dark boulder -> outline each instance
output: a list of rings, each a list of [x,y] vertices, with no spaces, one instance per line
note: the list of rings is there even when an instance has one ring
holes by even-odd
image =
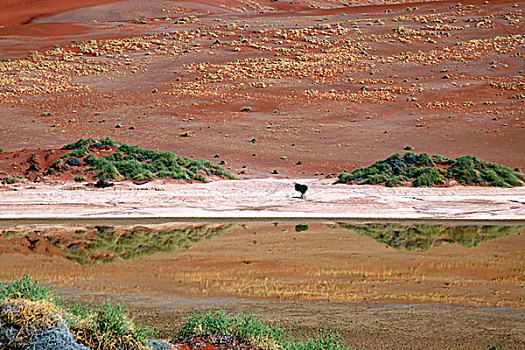
[[[81,166],[82,162],[79,158],[75,157],[70,157],[67,161],[66,163],[71,166]]]

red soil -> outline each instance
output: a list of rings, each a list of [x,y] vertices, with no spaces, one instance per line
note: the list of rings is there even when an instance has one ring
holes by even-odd
[[[88,7],[118,0],[0,0],[0,26],[10,26],[30,23],[39,18],[79,8]]]
[[[26,148],[55,148],[82,137],[106,137],[152,149],[224,162],[229,170],[250,177],[268,177],[276,169],[280,176],[309,177],[349,170],[399,151],[409,144],[418,152],[439,153],[449,157],[471,154],[514,168],[525,168],[525,126],[522,96],[524,89],[523,59],[524,3],[468,1],[458,8],[453,2],[373,5],[343,7],[340,2],[312,1],[290,2],[198,1],[165,4],[150,0],[131,8],[128,0],[81,8],[103,2],[53,2],[53,7],[38,11],[51,2],[4,2],[8,12],[2,12],[4,24],[18,24],[38,15],[57,14],[38,18],[37,23],[0,28],[0,56],[14,59],[0,64],[0,114],[3,123],[0,133],[0,147],[10,151]],[[131,38],[120,42],[103,42],[104,38]],[[41,50],[37,56],[23,60],[33,50]],[[252,109],[248,112],[240,112],[245,105]],[[84,45],[71,47],[73,40]],[[180,137],[187,132],[193,137]]]
[[[232,340],[227,339],[223,339],[223,337],[207,336],[193,336],[173,344],[173,348],[179,350],[191,350],[195,349],[202,350],[226,350],[230,349],[241,350],[257,350],[261,348],[259,348],[236,342]]]

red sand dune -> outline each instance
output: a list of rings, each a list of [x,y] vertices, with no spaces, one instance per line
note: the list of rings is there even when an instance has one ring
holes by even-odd
[[[91,6],[111,2],[116,0],[0,0],[0,26],[7,26],[30,23],[38,18],[79,8]]]

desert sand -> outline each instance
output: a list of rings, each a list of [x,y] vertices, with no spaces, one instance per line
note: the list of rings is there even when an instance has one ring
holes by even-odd
[[[44,282],[57,282],[61,295],[97,302],[108,298],[124,300],[139,321],[151,321],[167,339],[176,322],[194,307],[225,305],[231,311],[252,311],[268,320],[282,322],[297,334],[323,328],[339,330],[346,344],[366,349],[479,349],[500,344],[506,349],[524,349],[523,274],[523,235],[519,233],[474,248],[442,247],[428,252],[409,252],[405,258],[367,238],[341,234],[356,244],[348,251],[334,238],[323,240],[323,230],[312,229],[292,237],[294,223],[394,221],[494,224],[525,223],[525,189],[472,187],[421,188],[333,185],[335,174],[368,164],[411,146],[418,152],[439,153],[451,158],[470,154],[514,168],[525,168],[524,65],[524,1],[480,0],[429,2],[383,1],[315,1],[209,0],[187,1],[147,0],[105,1],[0,0],[0,147],[10,154],[0,157],[0,176],[23,174],[29,155],[57,148],[82,137],[108,138],[142,147],[220,162],[242,180],[192,184],[158,181],[140,185],[119,181],[113,188],[97,189],[66,179],[45,178],[36,183],[29,180],[0,187],[0,226],[7,232],[14,227],[79,223],[136,224],[176,221],[237,223],[286,221],[290,227],[271,231],[263,244],[241,233],[195,244],[186,250],[105,265],[81,266],[27,242],[15,248],[9,240],[0,259],[1,279],[11,281],[30,271]],[[322,264],[329,282],[333,263],[342,271],[355,261],[367,266],[366,272],[355,276],[355,299],[343,293],[335,302],[299,294],[302,276],[316,272],[307,265],[318,260],[310,254],[328,249]],[[275,283],[297,283],[285,302],[278,302],[278,290],[266,297],[264,287],[230,290],[222,286],[221,271],[228,271],[231,281],[264,286],[265,271],[281,271]],[[297,266],[290,272],[273,260],[273,250],[281,252],[286,262]],[[384,280],[382,294],[368,303],[365,296]],[[305,200],[293,188],[294,181],[309,185]],[[377,269],[376,261],[386,268],[409,270],[388,276]],[[427,270],[414,274],[416,263],[426,264]],[[173,275],[185,283],[173,284]],[[272,251],[253,248],[269,245]],[[309,254],[297,254],[310,246]],[[386,297],[391,282],[396,286]],[[259,261],[241,254],[259,256]],[[115,283],[115,270],[121,278]]]
[[[312,180],[296,180],[309,185],[305,200],[299,198],[300,194],[294,190],[294,179],[252,179],[248,180],[225,180],[208,183],[181,184],[165,183],[159,181],[138,185],[128,182],[119,182],[114,188],[98,189],[73,182],[59,183],[30,183],[9,185],[0,188],[0,219],[25,219],[32,221],[63,219],[124,219],[205,220],[210,219],[228,221],[234,219],[299,219],[303,218],[336,219],[360,219],[458,221],[514,221],[518,223],[525,221],[525,188],[492,188],[460,186],[445,188],[388,188],[380,186],[334,184],[334,179]]]

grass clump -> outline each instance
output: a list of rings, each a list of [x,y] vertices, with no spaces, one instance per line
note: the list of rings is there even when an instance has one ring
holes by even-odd
[[[266,350],[272,350],[276,349],[287,350],[345,350],[350,349],[343,344],[339,335],[331,332],[324,333],[320,332],[312,338],[302,339],[298,339],[294,338],[277,323],[268,323],[251,314],[229,314],[220,308],[219,310],[196,310],[193,315],[187,317],[179,327],[174,332],[174,336],[172,342],[177,342],[190,336],[195,336],[216,335],[232,337],[235,341],[253,346]]]
[[[9,299],[26,299],[32,301],[36,301],[45,300],[51,302],[55,302],[58,300],[50,288],[32,279],[29,275],[25,275],[25,276],[10,285],[5,285],[0,287],[0,300]]]
[[[128,349],[145,350],[150,348],[146,345],[147,340],[153,335],[154,331],[148,327],[136,326],[131,318],[127,317],[127,310],[122,303],[114,304],[108,300],[97,308],[91,308],[84,306],[77,301],[68,305],[61,299],[57,297],[49,287],[42,285],[27,275],[11,284],[0,287],[0,344],[9,344],[9,349],[50,348],[74,349],[78,350],[99,349],[115,350],[120,349]]]
[[[65,154],[52,165],[58,169],[70,158],[75,157],[81,159],[84,166],[89,166],[88,170],[95,170],[94,180],[98,180],[115,179],[113,180],[128,179],[139,181],[147,181],[157,178],[166,178],[192,180],[203,182],[208,182],[208,176],[214,175],[225,179],[236,179],[236,176],[219,165],[207,160],[189,158],[176,155],[171,152],[159,152],[115,141],[108,138],[96,140],[90,139],[81,139],[73,143],[65,144],[62,149],[72,150]]]
[[[426,153],[417,154],[412,152],[396,153],[367,167],[360,167],[351,172],[342,172],[335,183],[370,184],[384,184],[391,187],[405,182],[410,183],[414,187],[430,187],[436,185],[445,185],[447,181],[454,180],[461,184],[468,185],[493,186],[498,187],[516,187],[525,185],[525,175],[518,171],[502,165],[488,162],[477,157],[468,155],[453,159],[437,154],[431,156]]]
[[[127,316],[127,311],[122,302],[114,304],[110,301],[105,301],[101,306],[90,313],[77,307],[74,311],[81,311],[76,315],[70,316],[71,324],[71,331],[78,342],[92,349],[135,349],[140,350],[149,348],[146,344],[147,340],[154,334],[153,330],[146,327],[136,327],[132,319]]]

